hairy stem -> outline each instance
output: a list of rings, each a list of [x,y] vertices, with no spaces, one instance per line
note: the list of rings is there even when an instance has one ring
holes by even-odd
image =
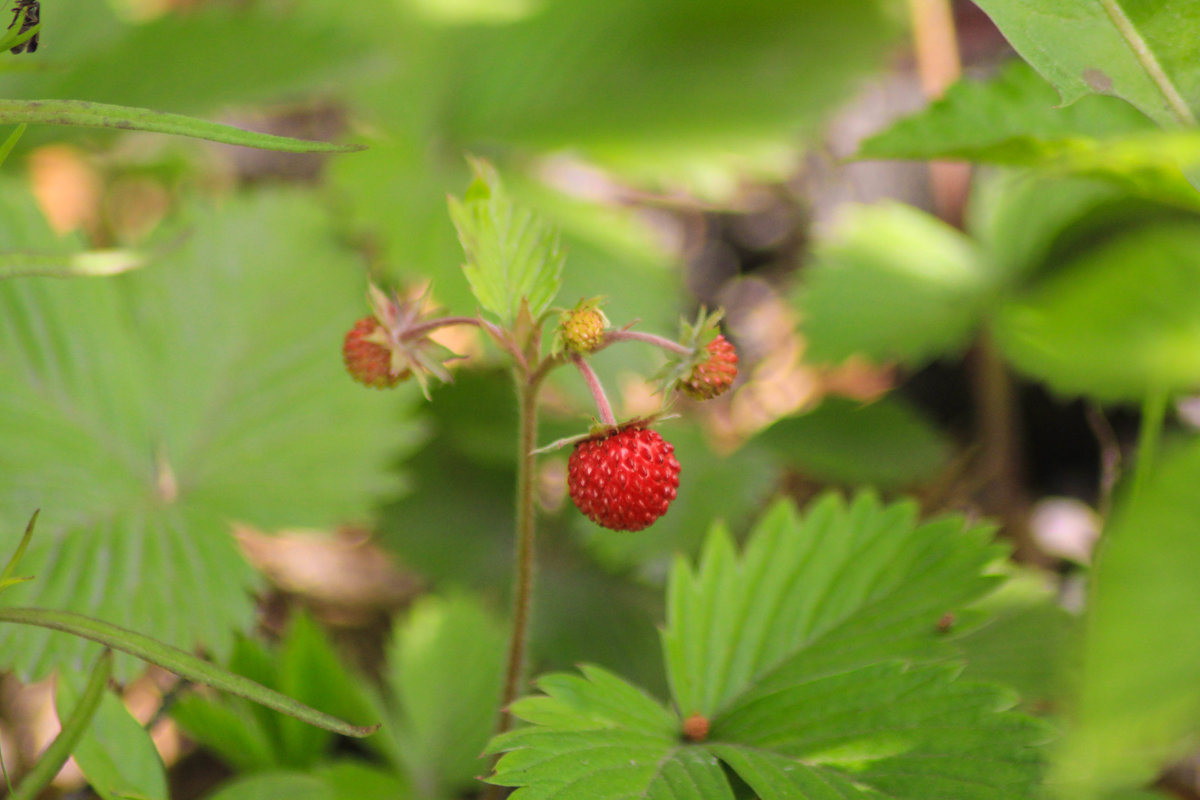
[[[534,451],[536,442],[538,393],[540,388],[540,379],[521,372],[518,382],[519,426],[517,494],[516,503],[516,547],[512,628],[509,643],[506,674],[496,735],[503,733],[511,727],[511,715],[507,709],[520,693],[531,612],[535,556],[535,530],[534,485],[533,474],[535,463]],[[488,797],[495,796],[490,790]]]
[[[681,354],[691,354],[691,349],[673,340],[653,334],[635,331],[623,330],[621,331],[610,331],[605,336],[604,346],[619,341],[639,341],[651,344],[670,351]]]
[[[597,375],[583,357],[577,354],[572,354],[571,359],[584,378],[597,406],[601,420],[604,424],[612,426],[616,424],[616,420],[609,402]]]
[[[90,725],[105,691],[112,667],[112,650],[105,649],[97,659],[86,687],[68,717],[62,721],[61,731],[12,794],[12,800],[33,800],[48,786],[64,765]]]

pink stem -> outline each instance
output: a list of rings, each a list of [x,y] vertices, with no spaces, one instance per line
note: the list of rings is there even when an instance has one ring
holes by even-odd
[[[404,331],[402,337],[405,341],[419,337],[439,328],[452,325],[467,324],[482,327],[487,323],[473,317],[458,316],[460,317],[445,317],[432,319]]]
[[[624,330],[620,331],[611,331],[606,334],[605,344],[620,341],[639,341],[651,344],[673,352],[686,355],[692,353],[691,349],[673,340],[653,334],[635,331]]]
[[[453,316],[432,319],[403,332],[402,341],[407,341],[421,337],[437,329],[444,327],[463,324],[472,325],[486,329],[493,337],[499,343],[509,352],[523,369],[527,369],[527,363],[524,354],[509,342],[502,329],[490,322],[475,317]]]
[[[584,378],[598,408],[602,422],[607,425],[616,425],[616,420],[601,383],[589,364],[579,354],[572,354],[571,359]]]

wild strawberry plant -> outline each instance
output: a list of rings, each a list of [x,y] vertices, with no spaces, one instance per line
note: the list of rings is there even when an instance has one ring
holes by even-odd
[[[697,569],[678,559],[668,587],[668,624],[662,635],[672,702],[666,706],[605,669],[584,666],[582,676],[555,674],[538,679],[541,695],[520,700],[534,571],[536,521],[531,486],[534,459],[543,450],[572,445],[566,483],[577,509],[604,528],[645,534],[668,509],[688,471],[649,418],[617,420],[588,358],[608,346],[642,341],[667,352],[663,389],[707,399],[730,390],[737,373],[737,352],[717,328],[721,315],[702,313],[695,324],[684,324],[681,343],[627,326],[613,329],[595,300],[562,312],[551,309],[564,263],[553,231],[509,198],[489,165],[476,161],[476,178],[464,198],[450,203],[467,258],[464,269],[484,313],[474,318],[407,315],[412,302],[371,289],[375,317],[355,324],[344,345],[351,377],[369,386],[390,385],[410,376],[448,377],[442,362],[421,364],[427,334],[446,325],[479,327],[509,357],[519,402],[516,589],[501,717],[490,752],[502,754],[490,782],[519,788],[518,798],[734,797],[737,784],[764,798],[840,796],[853,791],[881,797],[1024,797],[1039,781],[1042,725],[1007,708],[1014,702],[994,687],[956,680],[957,668],[941,663],[949,653],[940,619],[977,599],[996,583],[984,571],[1001,556],[986,528],[969,528],[959,519],[917,526],[913,505],[884,506],[868,495],[848,506],[829,497],[801,520],[786,502],[768,513],[739,556],[727,530],[713,530]],[[575,366],[595,401],[599,419],[590,430],[537,450],[538,391],[551,369]],[[542,330],[555,324],[554,345],[543,352]],[[511,732],[513,715],[530,725]]]

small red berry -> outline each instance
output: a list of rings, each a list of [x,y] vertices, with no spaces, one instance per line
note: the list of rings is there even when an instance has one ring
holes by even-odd
[[[358,320],[353,327],[346,335],[343,345],[343,358],[347,370],[356,381],[373,388],[387,388],[392,387],[411,375],[411,370],[406,369],[394,374],[392,370],[393,351],[382,343],[386,335],[382,326],[374,315]]]
[[[575,447],[568,464],[568,489],[573,502],[582,513],[601,526],[614,530],[637,531],[649,526],[665,513],[676,496],[680,464],[674,456],[674,447],[655,432],[645,428],[632,427],[579,442]]]
[[[711,399],[725,392],[730,388],[738,373],[737,367],[738,357],[734,347],[723,335],[718,334],[707,346],[708,358],[694,367],[688,377],[680,381],[680,389],[689,396],[699,400]]]

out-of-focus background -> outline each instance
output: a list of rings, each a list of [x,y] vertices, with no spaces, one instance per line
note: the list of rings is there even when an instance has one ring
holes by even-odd
[[[640,534],[605,532],[578,514],[565,496],[566,451],[539,459],[540,567],[533,647],[535,672],[593,661],[663,693],[655,626],[663,619],[661,588],[672,557],[693,556],[714,520],[742,534],[770,499],[786,494],[802,503],[831,486],[913,495],[928,513],[953,510],[996,520],[1028,579],[998,623],[967,644],[972,674],[1015,685],[1027,709],[1052,714],[1064,697],[1056,664],[1076,626],[1081,579],[1140,418],[1123,373],[1079,380],[1025,335],[1023,314],[1049,314],[1042,336],[1077,330],[1088,299],[1072,305],[1041,285],[1061,264],[1098,254],[1119,233],[1159,224],[1194,224],[1195,204],[1154,202],[1126,186],[954,164],[852,159],[862,141],[937,97],[959,75],[1002,82],[1052,108],[1058,101],[973,2],[951,2],[953,28],[942,39],[917,2],[810,0],[42,0],[39,52],[3,60],[0,96],[19,99],[78,99],[182,113],[294,137],[364,143],[365,151],[333,155],[281,154],[149,134],[35,125],[24,134],[0,174],[0,247],[7,251],[136,253],[147,265],[118,277],[0,282],[0,550],[9,552],[34,507],[43,511],[26,570],[39,578],[10,592],[9,603],[76,609],[202,652],[321,707],[370,720],[358,684],[392,681],[407,641],[449,625],[477,626],[479,642],[502,641],[511,561],[515,404],[500,354],[478,334],[448,334],[456,378],[426,402],[416,387],[368,393],[343,374],[338,353],[345,330],[366,312],[367,280],[428,296],[452,314],[476,313],[445,199],[469,184],[468,154],[491,160],[514,196],[560,228],[567,257],[560,305],[603,294],[611,322],[670,336],[702,306],[722,308],[742,362],[734,392],[661,425],[684,466],[678,500],[658,524]],[[175,798],[207,797],[235,777],[295,769],[366,796],[392,796],[386,769],[360,775],[329,737],[188,691],[166,675],[119,660],[128,709],[153,732]],[[93,649],[66,636],[4,629],[0,741],[8,769],[19,774],[54,733],[52,669],[82,670]],[[629,343],[594,359],[620,418],[655,411],[657,352]],[[579,375],[565,369],[551,380],[539,442],[580,433],[594,412]],[[472,762],[427,778],[415,797],[455,797],[479,767]],[[1112,98],[1087,98],[1097,127],[1137,128],[1140,115]],[[402,743],[383,742],[381,758],[420,763]],[[1169,429],[1189,430],[1200,418],[1183,405]],[[70,768],[55,785],[71,797],[83,779]],[[153,797],[153,778],[131,777],[127,791]],[[1193,781],[1185,766],[1169,782],[1181,795]],[[112,730],[130,723],[110,708]]]

